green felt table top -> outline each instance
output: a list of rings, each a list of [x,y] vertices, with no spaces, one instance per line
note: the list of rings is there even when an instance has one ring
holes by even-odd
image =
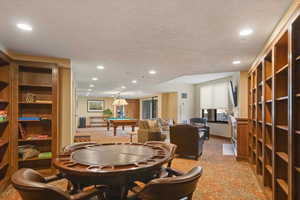
[[[135,120],[137,119],[129,118],[108,118],[108,120]]]

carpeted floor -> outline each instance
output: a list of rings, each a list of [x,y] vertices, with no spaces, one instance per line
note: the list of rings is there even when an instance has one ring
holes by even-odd
[[[265,200],[265,196],[259,186],[254,174],[247,162],[237,162],[233,156],[223,156],[222,152],[223,144],[229,143],[229,140],[220,139],[220,138],[211,137],[211,139],[205,143],[203,156],[197,161],[188,159],[178,158],[175,159],[172,165],[173,168],[184,171],[187,171],[198,165],[202,166],[204,169],[204,173],[199,182],[193,198],[195,200]],[[79,131],[78,134],[83,135],[91,135],[92,140],[100,143],[113,142],[129,142],[130,138],[129,134],[130,130],[126,129],[123,133],[120,129],[116,137],[111,137],[112,133],[111,132],[106,132],[104,128],[98,129],[87,129]],[[0,200],[19,200],[21,199],[15,190],[10,186],[5,192],[0,195]],[[56,183],[63,187],[64,182]],[[137,138],[133,138],[135,142]]]

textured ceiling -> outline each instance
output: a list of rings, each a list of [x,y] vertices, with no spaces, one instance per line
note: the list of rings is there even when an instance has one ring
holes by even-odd
[[[128,87],[123,91],[133,96],[142,96],[152,91],[154,86],[183,75],[224,72],[236,71],[248,68],[250,64],[262,48],[264,43],[283,14],[287,9],[292,0],[253,0],[249,1],[231,0],[191,0],[187,1],[179,0],[158,1],[144,0],[87,0],[83,1],[65,0],[56,1],[26,0],[0,0],[0,41],[6,48],[23,53],[71,58],[80,93],[86,93],[92,77],[96,76],[100,78],[95,83],[94,94],[101,95],[107,95],[120,90],[120,86],[124,85]],[[20,22],[25,22],[33,25],[33,31],[28,33],[17,30],[15,25]],[[239,31],[247,27],[253,28],[254,34],[243,40],[239,35]],[[243,62],[238,66],[232,66],[233,59],[238,59]],[[154,69],[159,72],[154,76],[148,74],[148,69]],[[96,69],[96,65],[104,65],[106,70],[100,71]],[[138,80],[138,84],[133,85],[130,81],[134,79]]]

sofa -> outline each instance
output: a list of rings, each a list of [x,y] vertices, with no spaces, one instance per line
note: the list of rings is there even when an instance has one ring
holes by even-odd
[[[170,142],[173,144],[177,145],[176,155],[177,154],[183,156],[191,156],[195,158],[196,160],[202,155],[203,151],[203,147],[205,139],[205,134],[196,127],[191,125],[185,124],[177,124],[179,125],[171,126],[170,129]]]
[[[162,129],[159,125],[157,121],[158,120],[140,120],[139,123],[139,128],[137,132],[137,136],[139,144],[140,143],[144,143],[148,141],[163,141],[166,139],[166,135],[164,134]]]

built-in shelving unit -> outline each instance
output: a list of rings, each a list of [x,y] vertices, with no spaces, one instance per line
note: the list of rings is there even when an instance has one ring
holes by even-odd
[[[10,75],[11,77],[10,68],[10,61],[4,54],[0,52],[0,113],[0,140],[0,188],[4,186],[8,182],[8,178],[11,170],[11,159],[10,155],[11,153],[10,149],[11,143],[10,126],[11,120],[11,92]],[[2,117],[7,114],[6,118]]]
[[[249,106],[249,142],[250,140],[249,149],[250,154],[249,160],[253,167],[262,185],[268,199],[281,200],[300,200],[300,122],[300,39],[300,17],[295,16],[293,21],[288,24],[285,30],[282,31],[266,51],[263,57],[257,60],[256,65],[252,67],[249,73],[248,82],[249,94],[248,98]]]
[[[46,153],[48,157],[37,156],[24,159],[19,157],[17,161],[18,168],[22,168],[24,167],[38,169],[38,170],[51,169],[52,157],[55,157],[57,153],[57,75],[58,71],[55,65],[50,64],[27,62],[18,62],[16,70],[18,75],[17,80],[17,93],[15,94],[18,100],[17,102],[18,114],[17,120],[19,132],[17,142],[19,146],[30,145],[41,154]]]

